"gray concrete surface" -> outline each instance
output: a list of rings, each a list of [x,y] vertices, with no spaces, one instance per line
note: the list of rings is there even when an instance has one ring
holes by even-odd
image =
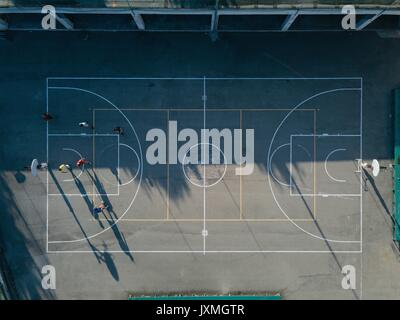
[[[77,184],[67,184],[53,165],[66,157],[60,149],[64,140],[49,140],[50,149],[49,189],[62,195],[49,197],[49,238],[65,240],[87,237],[112,225],[107,233],[77,243],[47,244],[47,172],[40,172],[37,178],[22,169],[34,158],[46,160],[47,128],[40,116],[46,109],[47,77],[260,77],[362,77],[362,148],[364,160],[379,158],[385,165],[391,162],[393,146],[392,89],[399,87],[398,64],[399,42],[395,39],[381,39],[375,33],[265,34],[223,34],[216,43],[203,34],[162,34],[94,33],[87,36],[81,33],[38,33],[13,33],[12,42],[0,42],[0,109],[2,121],[0,150],[2,219],[0,225],[2,243],[21,298],[42,299],[125,299],[129,293],[185,292],[196,291],[224,293],[235,291],[271,292],[279,290],[286,299],[344,299],[399,298],[399,253],[392,249],[390,212],[391,202],[391,171],[385,171],[377,178],[370,178],[362,190],[362,253],[337,251],[360,251],[356,244],[336,243],[312,239],[287,222],[253,221],[207,221],[207,249],[213,251],[244,250],[327,251],[323,253],[291,252],[203,253],[201,194],[182,177],[182,172],[171,165],[169,178],[162,167],[143,166],[144,182],[138,194],[138,201],[125,218],[159,218],[166,210],[166,193],[170,194],[170,221],[121,221],[114,226],[110,215],[96,221],[91,216],[91,206],[103,197],[66,196],[64,190],[83,193],[88,190],[107,191],[106,199],[112,206],[111,215],[121,216],[133,192],[134,184],[123,190],[118,199],[110,195],[115,190],[101,179],[112,179],[115,166],[111,151],[104,157],[104,149],[111,142],[91,139],[87,144],[73,139],[67,144],[75,145],[97,159],[98,166],[89,169]],[[207,81],[207,106],[211,109],[244,109],[242,124],[256,129],[256,174],[243,180],[243,212],[245,217],[283,218],[268,190],[262,191],[266,159],[265,149],[275,128],[284,115],[279,112],[254,115],[249,109],[289,107],[315,93],[336,88],[359,88],[360,80],[282,81],[275,82]],[[202,107],[203,83],[159,80],[145,80],[137,82],[80,80],[49,80],[50,86],[75,86],[102,94],[120,107],[134,124],[142,141],[148,127],[166,125],[165,110],[182,125],[199,129],[202,125],[201,111],[179,111]],[[359,201],[347,196],[300,200],[289,197],[285,189],[273,184],[292,217],[312,220],[297,222],[305,230],[326,237],[354,240],[361,233]],[[298,113],[283,127],[274,147],[286,142],[289,134],[338,132],[356,135],[360,129],[360,106],[361,90],[319,98],[303,106],[317,115],[314,123],[307,115]],[[73,94],[50,88],[49,109],[57,116],[49,125],[49,133],[78,133],[82,130],[75,124],[83,118],[93,119],[93,108],[108,109],[108,104],[77,91]],[[238,182],[228,169],[227,177],[208,196],[207,218],[230,219],[240,213]],[[350,183],[344,187],[331,183],[320,173],[316,181],[320,192],[352,192],[360,186],[355,174],[354,159],[360,151],[359,141],[344,142],[348,153],[328,164],[335,175],[346,173]],[[308,168],[311,163],[315,172],[323,172],[324,158],[338,143],[332,140],[313,149],[311,141],[300,141],[314,152],[315,163],[297,151],[295,181],[299,194],[310,187]],[[113,112],[95,110],[96,133],[109,132],[113,125],[125,120]],[[236,114],[221,110],[207,113],[210,126],[236,127],[239,121]],[[57,290],[47,292],[41,288],[41,267],[47,264],[55,265],[57,272]],[[341,287],[341,268],[347,264],[355,265],[357,272],[357,288],[346,292]],[[277,154],[276,175],[285,182],[289,179],[287,153]],[[137,168],[127,152],[121,154],[122,179],[129,179]],[[148,250],[179,250],[200,252],[170,253],[142,253]],[[124,142],[135,147],[135,137],[127,131]],[[139,108],[163,110],[155,113],[138,111]],[[67,250],[71,253],[51,253],[55,251]],[[199,219],[195,221],[177,221],[180,219]]]

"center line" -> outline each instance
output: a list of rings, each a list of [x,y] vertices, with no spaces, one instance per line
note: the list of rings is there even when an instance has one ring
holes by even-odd
[[[206,198],[206,165],[204,160],[203,167],[203,229],[202,233],[203,237],[203,255],[205,255],[206,251]],[[206,116],[206,78],[204,75],[203,82],[203,134],[203,140],[205,143]],[[205,150],[203,155],[205,161]]]

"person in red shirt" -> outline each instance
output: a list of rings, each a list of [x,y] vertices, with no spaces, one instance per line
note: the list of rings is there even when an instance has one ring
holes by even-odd
[[[79,159],[76,163],[76,165],[79,169],[80,168],[84,167],[82,166],[89,163],[89,161],[84,158]]]

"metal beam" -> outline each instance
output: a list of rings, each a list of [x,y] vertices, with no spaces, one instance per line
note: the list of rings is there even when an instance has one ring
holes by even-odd
[[[218,15],[290,15],[298,11],[299,11],[299,15],[342,15],[341,8],[314,8],[292,9],[273,8],[243,9],[223,9],[218,9]],[[63,7],[57,7],[57,13],[68,14],[131,14],[131,9],[107,8],[85,8]],[[167,8],[163,9],[135,9],[135,13],[140,14],[159,14],[166,15],[170,14],[177,15],[211,15],[216,11],[212,9],[176,9]],[[6,8],[0,8],[0,14],[25,14],[41,14],[41,7],[10,7]],[[374,15],[382,12],[382,9],[372,8],[357,8],[357,14],[368,15]],[[389,15],[400,15],[400,8],[395,8],[387,7],[385,12],[382,14]]]
[[[131,14],[136,25],[139,30],[145,30],[145,24],[141,14],[136,13],[138,12],[131,11]]]
[[[212,14],[211,19],[211,32],[216,32],[218,29],[219,15],[217,10],[214,10],[216,11]]]
[[[179,8],[175,9],[167,8],[160,9],[134,9],[135,13],[142,14],[165,15],[210,15],[215,11],[212,9],[191,9]],[[130,9],[108,8],[103,8],[61,7],[57,7],[56,10],[57,13],[70,14],[125,14],[129,15],[133,11]],[[34,14],[36,13],[41,14],[41,8],[31,7],[12,7],[4,8],[0,7],[0,14]]]
[[[357,22],[356,26],[356,30],[361,30],[363,29],[378,18],[382,15],[385,10],[380,10],[382,11],[376,14],[371,17],[366,17],[358,22]]]
[[[400,10],[385,10],[385,12],[381,15],[400,15]]]
[[[210,15],[215,11],[211,9],[187,9],[183,8],[173,9],[165,8],[167,9],[137,9],[134,11],[140,14],[152,14],[157,15],[155,14],[168,15]]]
[[[6,20],[0,18],[0,30],[6,30],[8,29],[8,25],[7,21],[4,21]]]
[[[74,28],[74,26],[71,20],[67,18],[64,14],[60,13],[57,13],[56,16],[56,20],[61,24],[67,29],[69,30],[73,30]]]
[[[292,14],[298,11],[299,10],[293,9],[266,9],[261,8],[257,9],[219,9],[219,14],[222,15],[287,15]]]
[[[299,14],[299,11],[296,12],[292,14],[287,16],[282,24],[281,29],[283,31],[287,31],[291,26],[294,22]]]

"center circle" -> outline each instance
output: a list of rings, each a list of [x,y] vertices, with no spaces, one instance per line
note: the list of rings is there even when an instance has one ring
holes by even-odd
[[[201,142],[203,143],[198,143],[191,146],[185,155],[182,160],[182,169],[185,176],[188,181],[192,184],[198,187],[204,188],[208,188],[213,186],[219,183],[224,177],[226,173],[227,167],[227,163],[225,155],[219,147],[211,143],[207,142]],[[218,151],[222,156],[224,160],[224,170],[222,174],[218,177],[217,180],[209,184],[208,185],[206,181],[210,179],[215,179],[217,178],[207,178],[206,173],[207,169],[205,168],[206,164],[198,164],[203,166],[202,167],[200,171],[199,169],[199,173],[203,175],[200,179],[196,179],[199,181],[200,180],[204,181],[201,183],[195,181],[190,177],[188,175],[185,168],[187,168],[190,164],[186,164],[186,160],[188,153],[190,153],[193,148],[196,148],[200,146],[207,146],[207,147],[211,146],[211,149],[214,149]],[[215,165],[212,162],[211,160],[211,164],[211,165]],[[202,151],[202,148],[199,149]]]

